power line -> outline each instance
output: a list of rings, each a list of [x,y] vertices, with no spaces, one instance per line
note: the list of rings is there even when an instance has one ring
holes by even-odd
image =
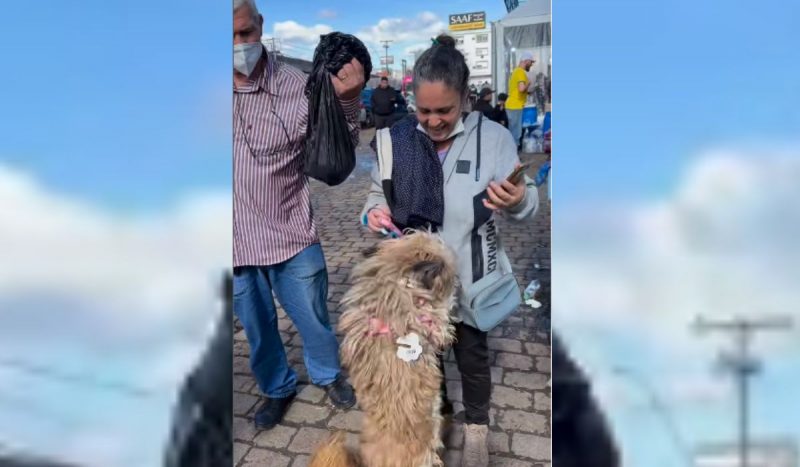
[[[308,47],[300,46],[294,44],[288,43],[284,43],[284,45],[288,51],[287,53],[302,54],[307,54],[313,57],[315,50]]]
[[[11,357],[0,357],[0,368],[3,368],[43,379],[70,384],[87,386],[120,394],[132,398],[143,399],[162,397],[164,393],[155,389],[136,386],[127,382],[108,380],[89,373],[70,372],[43,364],[31,362],[24,359]],[[232,285],[232,277],[230,271],[226,270],[222,278],[222,285],[219,292],[225,303],[226,310],[231,307]]]
[[[789,330],[793,325],[791,317],[785,316],[776,316],[758,319],[735,318],[728,320],[708,320],[699,315],[693,325],[698,332],[711,331],[732,333],[737,351],[732,354],[720,354],[720,361],[723,368],[728,369],[738,380],[740,413],[739,430],[739,443],[740,467],[749,467],[749,384],[749,378],[757,374],[761,369],[761,362],[751,354],[751,343],[755,334],[760,331],[768,331]]]
[[[270,38],[262,38],[261,42],[269,52],[278,52],[279,54],[281,48],[280,44],[280,40],[281,39],[277,38],[277,46],[276,43],[276,37]]]
[[[314,50],[308,47],[300,46],[294,44],[288,43],[285,44],[285,46],[290,49],[303,51],[308,52],[313,54]]]
[[[649,404],[652,409],[661,419],[677,452],[681,457],[682,462],[686,463],[687,467],[691,465],[691,457],[685,441],[668,406],[664,403],[658,395],[653,385],[648,381],[646,377],[634,370],[627,367],[619,366],[612,367],[612,373],[622,377],[626,377],[640,386],[645,392],[649,399]]]
[[[0,406],[5,406],[4,410],[21,413],[27,417],[36,416],[32,419],[45,422],[50,425],[54,425],[60,428],[65,428],[74,429],[80,425],[79,421],[73,417],[51,408],[42,406],[41,401],[10,394],[8,393],[0,392]]]
[[[84,373],[71,373],[45,365],[29,362],[21,359],[4,357],[0,359],[0,368],[4,368],[37,377],[70,384],[89,386],[99,389],[117,393],[128,397],[140,399],[157,397],[159,393],[151,389],[135,386],[128,383],[119,381],[103,380],[95,375]]]
[[[295,47],[313,50],[316,48],[317,44],[309,44],[305,42],[294,40],[296,39],[288,39],[278,38],[279,43]]]

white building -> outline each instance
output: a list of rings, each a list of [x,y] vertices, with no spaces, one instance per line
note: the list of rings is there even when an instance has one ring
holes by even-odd
[[[456,39],[457,48],[464,55],[470,71],[470,77],[469,84],[475,84],[479,89],[482,83],[487,82],[489,86],[493,86],[492,81],[492,36],[490,27],[476,30],[458,31],[450,31],[449,34]]]

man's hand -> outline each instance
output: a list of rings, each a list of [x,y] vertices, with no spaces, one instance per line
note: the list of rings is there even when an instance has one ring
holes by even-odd
[[[518,205],[524,198],[527,187],[524,175],[516,185],[504,179],[502,183],[490,182],[487,192],[489,199],[483,199],[484,206],[494,211],[511,209]]]
[[[338,98],[343,101],[347,101],[352,100],[360,96],[361,91],[364,87],[364,71],[363,67],[357,59],[353,58],[350,62],[344,65],[339,71],[336,76],[331,75],[331,80]]]

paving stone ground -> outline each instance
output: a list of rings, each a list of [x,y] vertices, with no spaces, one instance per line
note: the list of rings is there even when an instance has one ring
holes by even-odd
[[[550,467],[550,278],[550,208],[544,189],[540,189],[541,205],[538,214],[522,223],[498,222],[501,239],[511,260],[519,283],[524,287],[533,279],[539,279],[543,286],[539,299],[544,305],[536,310],[524,305],[500,326],[490,332],[489,342],[493,389],[491,401],[490,454],[492,467]],[[299,394],[280,426],[268,431],[256,430],[252,415],[263,399],[248,366],[249,347],[240,324],[236,323],[234,341],[234,462],[236,466],[305,467],[314,448],[332,430],[345,430],[348,434],[348,443],[356,446],[362,412],[356,408],[346,411],[334,409],[322,390],[310,384],[302,359],[302,341],[290,320],[279,309],[279,327],[288,357],[300,380]],[[340,186],[331,187],[312,181],[311,197],[329,272],[329,290],[328,305],[332,324],[335,328],[341,311],[338,303],[349,286],[348,278],[362,251],[378,240],[358,224],[358,215],[364,202],[369,182],[369,173],[375,158],[365,144],[372,138],[373,130],[364,130],[358,150],[358,164],[351,178]],[[447,450],[444,457],[446,466],[458,467],[460,463],[463,428],[457,421],[445,438]],[[446,356],[445,374],[450,396],[457,411],[462,410],[460,377],[450,351]],[[536,167],[545,160],[544,155],[523,155],[521,160],[537,159]]]

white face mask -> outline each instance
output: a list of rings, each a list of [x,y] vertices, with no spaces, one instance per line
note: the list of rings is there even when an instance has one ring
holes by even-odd
[[[233,48],[233,59],[234,69],[248,77],[251,75],[262,54],[263,46],[260,41],[249,43],[235,44]]]
[[[462,118],[458,118],[456,125],[447,137],[440,141],[446,141],[455,136],[465,131],[465,127]],[[430,137],[430,135],[419,122],[416,129],[420,131]]]

